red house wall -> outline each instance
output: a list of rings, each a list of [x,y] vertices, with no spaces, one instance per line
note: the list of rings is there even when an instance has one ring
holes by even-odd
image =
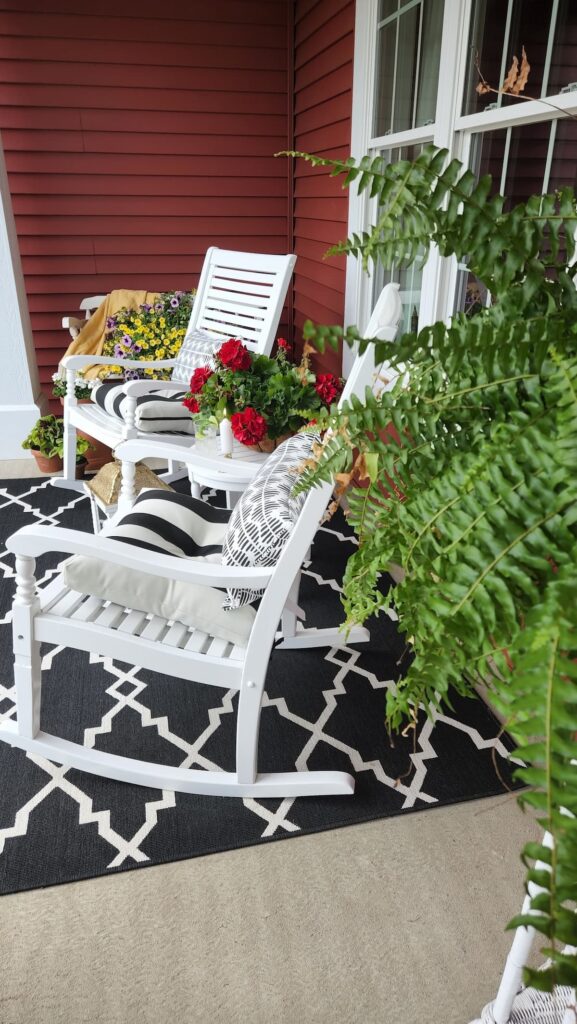
[[[294,149],[324,156],[347,157],[350,153],[355,5],[354,0],[295,0],[295,32]],[[294,172],[294,251],[298,256],[294,280],[294,310],[295,332],[299,338],[305,318],[327,324],[342,324],[344,311],[345,261],[343,257],[322,258],[329,246],[347,237],[348,193],[342,190],[342,180],[330,178],[324,169],[315,169],[301,160],[296,160]],[[340,370],[341,359],[330,353],[324,357],[324,364],[334,370]]]
[[[292,0],[165,0],[0,0],[0,122],[42,383],[46,385],[67,343],[59,319],[76,311],[81,298],[120,287],[165,290],[195,286],[206,249],[211,245],[276,253],[290,251],[289,163],[272,156],[291,144],[289,58],[292,48]]]

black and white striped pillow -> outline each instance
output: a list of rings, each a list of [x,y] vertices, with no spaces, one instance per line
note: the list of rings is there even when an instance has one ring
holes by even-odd
[[[161,433],[194,434],[194,424],[190,414],[182,404],[186,391],[177,392],[157,392],[137,398],[135,422],[138,429],[144,432]],[[125,384],[112,381],[106,381],[96,387],[92,393],[92,399],[105,413],[123,421],[126,405]]]
[[[223,542],[231,511],[213,507],[207,502],[167,490],[148,489],[141,492],[133,504],[131,511],[124,516],[105,534],[109,537],[151,551],[183,557],[195,557],[220,562]]]
[[[276,564],[300,514],[306,496],[303,492],[295,496],[293,491],[298,478],[298,468],[311,454],[314,445],[319,443],[320,438],[313,434],[298,434],[284,441],[266,460],[232,511],[222,550],[222,561],[224,565],[247,566],[272,566]],[[235,588],[228,590],[228,596],[224,604],[224,608],[238,608],[259,599],[264,591]]]
[[[172,372],[172,380],[183,384],[183,390],[179,392],[168,391],[164,394],[160,391],[137,398],[135,421],[136,426],[141,432],[160,433],[194,434],[194,423],[189,412],[181,405],[195,368],[213,365],[215,352],[223,340],[200,330],[193,330],[185,337]],[[91,398],[104,412],[120,420],[124,420],[126,396],[124,390],[126,384],[113,381],[106,381],[92,390]]]

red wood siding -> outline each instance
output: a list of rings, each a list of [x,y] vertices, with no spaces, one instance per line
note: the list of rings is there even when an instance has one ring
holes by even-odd
[[[67,341],[59,324],[62,315],[74,314],[82,297],[120,287],[165,290],[194,287],[208,245],[277,253],[289,251],[291,203],[287,163],[272,156],[290,144],[288,56],[292,46],[292,0],[166,0],[13,0],[0,0],[0,120],[42,383],[46,386]]]
[[[346,157],[350,151],[355,0],[296,0],[295,29],[294,149],[327,156]],[[303,161],[296,161],[294,172],[294,250],[298,256],[294,281],[294,316],[296,337],[300,338],[303,323],[308,317],[319,323],[343,323],[345,279],[345,259],[340,257],[323,258],[327,248],[347,236],[348,196],[338,179],[329,178],[325,170],[315,170]],[[324,357],[324,366],[340,371],[341,359],[330,353]]]

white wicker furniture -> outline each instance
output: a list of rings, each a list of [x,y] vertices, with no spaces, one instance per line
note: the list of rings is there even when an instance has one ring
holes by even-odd
[[[207,251],[187,331],[201,330],[214,336],[216,342],[238,336],[252,351],[268,354],[272,347],[296,259],[294,255],[253,254],[213,248]],[[76,431],[80,429],[113,449],[122,439],[140,436],[135,424],[136,400],[138,396],[159,391],[183,391],[182,383],[149,380],[135,381],[126,385],[127,405],[124,423],[117,418],[107,414],[93,403],[78,404],[74,394],[74,377],[87,365],[120,365],[126,368],[142,368],[143,362],[91,355],[72,355],[63,360],[67,378],[67,393],[64,405],[64,476],[51,481],[56,485],[75,490],[82,490],[82,482],[75,481],[75,459]],[[190,436],[178,438],[171,434],[170,441],[173,447],[189,447],[193,441]],[[162,369],[174,368],[175,360],[147,362],[147,368]],[[145,434],[149,438],[166,443],[167,435]]]
[[[242,797],[276,797],[323,794],[352,794],[355,782],[349,774],[337,771],[285,772],[260,775],[257,771],[259,719],[268,662],[278,625],[333,489],[330,483],[310,491],[277,564],[269,568],[239,568],[146,552],[101,534],[97,537],[55,527],[29,526],[9,538],[8,549],[16,555],[16,592],[13,621],[17,718],[0,726],[0,739],[63,764],[122,781],[178,791]],[[44,641],[110,656],[190,681],[239,691],[235,772],[173,768],[92,749],[40,731],[42,675],[39,644]],[[227,587],[266,588],[245,646],[233,644],[178,622],[168,621],[68,589],[60,574],[39,594],[34,579],[35,559],[50,550],[88,556],[113,563],[121,573],[143,569],[154,576],[223,589]],[[371,345],[356,361],[347,384],[347,393],[363,393],[374,377],[374,351]]]

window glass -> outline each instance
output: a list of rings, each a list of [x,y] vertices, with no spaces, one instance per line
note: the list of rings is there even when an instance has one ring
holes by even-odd
[[[546,122],[539,122],[497,131],[474,134],[472,141],[470,167],[478,177],[489,172],[494,178],[494,191],[499,191],[507,197],[506,208],[528,200],[530,196],[554,191],[564,186],[576,187],[577,167],[575,156],[577,149],[577,120],[568,117]],[[475,312],[479,303],[486,305],[491,299],[463,264],[459,268],[455,309]]]
[[[382,17],[377,30],[377,65],[373,135],[379,137],[392,132],[407,130],[433,121],[435,114],[443,17],[444,0],[400,0],[398,8],[391,0],[382,0],[380,10]]]
[[[373,287],[373,306],[376,301],[384,285],[390,282],[396,282],[400,284],[400,297],[403,309],[403,315],[399,327],[400,333],[417,330],[421,296],[422,269],[414,264],[408,268],[393,268],[387,271],[380,265],[375,268]],[[415,160],[422,150],[422,146],[407,146],[400,148],[390,149],[382,154],[388,162],[392,163],[402,159]]]
[[[511,96],[491,92],[480,95],[476,90],[479,79],[475,65],[477,55],[483,76],[493,89],[500,89],[515,56],[520,60],[524,45],[530,66],[529,78],[522,94],[533,99],[556,94],[569,86],[577,77],[574,55],[577,42],[577,4],[571,0],[480,0],[474,6],[468,55],[468,71],[463,110],[465,114],[475,113],[493,105],[509,105],[523,102]]]

